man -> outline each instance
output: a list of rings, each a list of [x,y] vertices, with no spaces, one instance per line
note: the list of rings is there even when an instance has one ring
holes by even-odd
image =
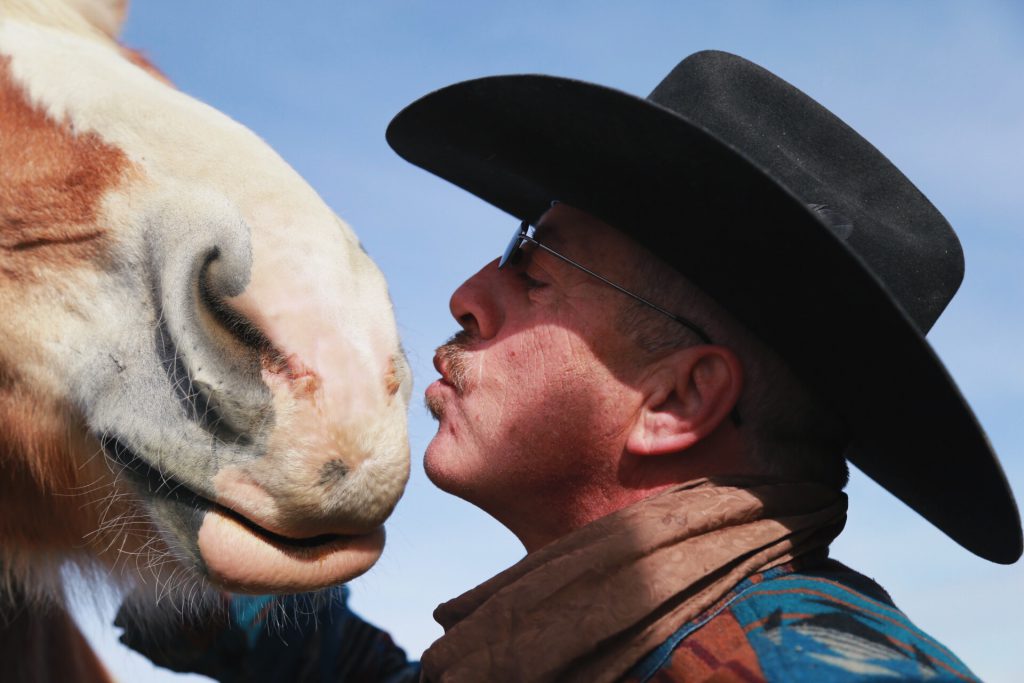
[[[826,556],[845,519],[846,457],[970,551],[997,562],[1011,563],[1021,555],[1021,521],[1002,472],[971,412],[923,337],[959,286],[964,263],[956,236],[935,208],[874,148],[810,98],[754,64],[722,52],[701,52],[686,59],[644,100],[588,83],[538,76],[497,77],[457,84],[410,104],[391,124],[387,138],[399,154],[516,216],[522,222],[502,256],[483,268],[452,295],[451,311],[461,330],[434,358],[442,378],[427,389],[427,403],[440,424],[424,460],[434,484],[481,507],[515,532],[529,553],[520,563],[436,610],[445,633],[424,655],[419,671],[386,638],[336,605],[324,630],[265,635],[248,599],[233,603],[240,626],[214,629],[212,645],[172,664],[223,676],[447,681],[852,680],[875,678],[974,680],[960,660],[913,625],[875,583]]]

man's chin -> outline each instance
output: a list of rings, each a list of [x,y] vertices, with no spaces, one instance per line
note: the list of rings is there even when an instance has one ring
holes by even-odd
[[[464,478],[459,476],[459,472],[456,466],[457,461],[451,454],[452,443],[447,443],[442,426],[427,446],[423,460],[424,471],[429,481],[442,491],[465,499],[464,493],[466,488]]]

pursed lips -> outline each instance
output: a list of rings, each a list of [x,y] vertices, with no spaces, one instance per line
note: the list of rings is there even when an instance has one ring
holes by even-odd
[[[442,358],[440,348],[433,357],[433,364],[436,370],[440,375],[440,381],[448,386],[452,386],[449,377],[447,369],[447,363],[446,359]]]

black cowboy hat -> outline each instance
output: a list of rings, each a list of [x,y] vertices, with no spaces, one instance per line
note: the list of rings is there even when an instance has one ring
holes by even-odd
[[[1021,518],[1000,465],[975,417],[924,337],[959,286],[963,275],[962,251],[954,231],[929,201],[874,147],[814,100],[764,69],[732,54],[709,51],[693,54],[678,65],[646,99],[590,83],[539,75],[491,77],[456,84],[423,97],[399,113],[388,127],[387,140],[400,155],[523,220],[536,220],[556,199],[586,211],[630,235],[689,278],[779,353],[802,379],[842,413],[854,436],[846,455],[858,467],[970,551],[995,562],[1013,563],[1022,553]]]

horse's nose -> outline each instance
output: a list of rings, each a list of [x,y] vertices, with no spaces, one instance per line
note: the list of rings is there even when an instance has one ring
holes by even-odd
[[[196,423],[213,436],[206,462],[189,464],[209,473],[208,497],[265,528],[286,536],[303,537],[327,533],[363,533],[381,524],[401,495],[408,473],[408,449],[405,416],[409,378],[399,346],[384,278],[345,227],[320,215],[252,213],[253,229],[230,204],[213,199],[178,216],[172,207],[149,235],[157,303],[160,358],[178,399]]]

